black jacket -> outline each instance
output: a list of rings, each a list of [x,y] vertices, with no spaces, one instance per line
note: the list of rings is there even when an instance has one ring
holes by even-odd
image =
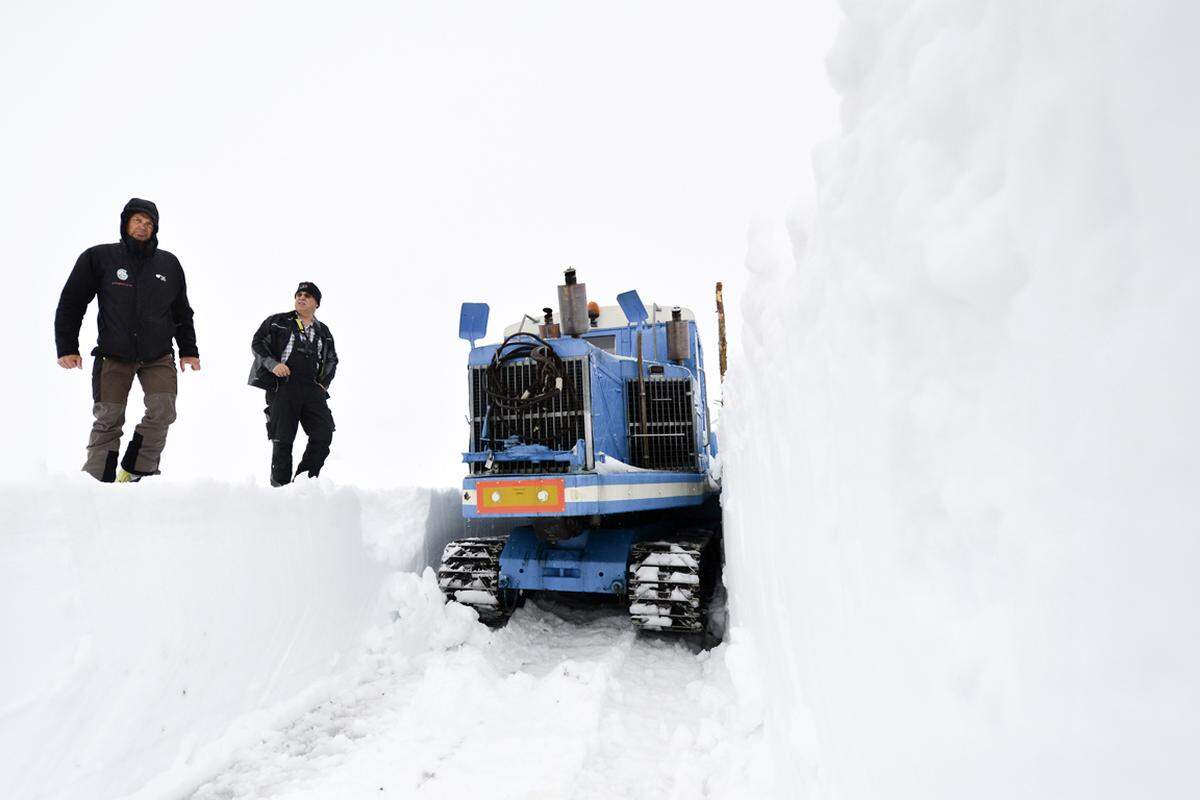
[[[281,362],[283,352],[292,335],[299,332],[296,311],[291,311],[273,315],[264,320],[254,335],[251,346],[254,359],[251,369],[248,384],[264,389],[274,389],[280,381],[271,371]],[[319,320],[314,320],[315,335],[320,343],[315,382],[327,391],[335,376],[338,363],[334,340],[328,326]]]
[[[126,206],[121,216],[122,242],[91,247],[80,255],[62,291],[55,316],[55,338],[59,357],[80,353],[79,332],[86,308],[95,296],[99,298],[97,355],[140,361],[151,361],[173,352],[172,339],[178,341],[180,357],[198,357],[192,309],[187,298],[185,276],[179,261],[173,254],[157,248],[158,212],[151,202],[134,199]],[[154,235],[147,243],[138,242],[125,234],[127,218],[138,210],[149,214],[155,222]]]

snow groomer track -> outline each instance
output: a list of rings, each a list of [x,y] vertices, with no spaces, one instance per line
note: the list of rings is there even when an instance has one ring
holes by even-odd
[[[639,635],[630,626],[626,610],[616,606],[566,606],[545,599],[531,600],[515,611],[505,627],[489,632],[469,619],[470,613],[457,604],[438,610],[438,590],[428,572],[420,588],[428,603],[416,615],[405,609],[397,625],[434,623],[429,640],[448,644],[465,635],[460,644],[413,656],[404,656],[401,637],[379,643],[364,666],[361,682],[242,753],[231,767],[190,796],[195,800],[412,797],[569,798],[656,797],[705,797],[718,785],[735,779],[713,754],[726,751],[730,705],[723,665],[685,638]]]

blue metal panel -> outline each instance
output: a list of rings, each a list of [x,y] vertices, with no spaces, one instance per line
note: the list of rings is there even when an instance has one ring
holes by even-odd
[[[624,594],[629,550],[634,542],[656,534],[657,529],[650,526],[626,529],[590,529],[571,539],[552,543],[537,538],[531,526],[522,526],[513,530],[500,557],[500,582],[505,588],[532,591],[543,590],[611,594]]]
[[[555,451],[543,445],[523,445],[513,442],[502,451],[465,452],[462,459],[464,463],[484,463],[491,459],[497,462],[520,461],[536,463],[556,463],[565,462],[570,464],[572,469],[576,471],[582,468],[586,461],[586,451],[585,442],[580,438],[572,450],[562,451]]]
[[[594,451],[607,453],[622,461],[628,462],[628,438],[626,434],[623,367],[629,363],[597,349],[589,360],[591,364],[592,428]]]
[[[644,305],[639,295],[636,290],[631,290],[618,294],[617,299],[619,304],[627,319],[632,323],[639,323],[645,321],[649,316]]]

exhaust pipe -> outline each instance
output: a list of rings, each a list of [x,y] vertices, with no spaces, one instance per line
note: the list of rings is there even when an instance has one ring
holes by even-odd
[[[587,299],[586,284],[577,283],[575,269],[567,268],[564,273],[564,284],[558,287],[559,316],[562,333],[568,336],[579,336],[587,332],[589,328],[588,303]]]

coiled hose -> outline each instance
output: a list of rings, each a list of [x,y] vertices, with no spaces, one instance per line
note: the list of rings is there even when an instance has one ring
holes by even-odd
[[[564,362],[543,338],[528,332],[520,332],[509,335],[495,352],[487,369],[487,396],[491,407],[526,412],[545,403],[562,390],[565,370]],[[523,389],[506,386],[502,379],[503,369],[510,364],[525,359],[533,360],[535,367],[534,379]]]

